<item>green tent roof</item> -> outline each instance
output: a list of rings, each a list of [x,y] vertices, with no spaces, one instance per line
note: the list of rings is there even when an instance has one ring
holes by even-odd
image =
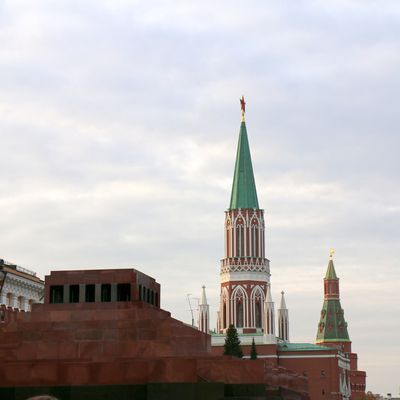
[[[255,182],[253,171],[245,121],[242,121],[240,129],[236,160],[230,205],[230,209],[247,208],[251,208],[258,209],[259,207]]]
[[[338,299],[328,299],[324,301],[323,308],[321,312],[320,321],[318,327],[316,342],[319,343],[334,341],[341,342],[345,342],[350,341],[348,332],[347,328],[347,324],[344,318],[344,312]]]
[[[344,312],[341,306],[340,300],[337,298],[331,298],[325,298],[319,321],[316,341],[317,343],[330,342],[346,342],[350,341],[346,323],[344,316]],[[325,277],[324,280],[338,280],[335,270],[332,258],[329,261]]]

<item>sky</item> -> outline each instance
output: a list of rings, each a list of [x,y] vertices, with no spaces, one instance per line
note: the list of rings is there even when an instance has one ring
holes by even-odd
[[[359,355],[359,368],[367,371],[367,390],[379,393],[399,393],[400,326],[399,259],[400,247],[400,135],[400,2],[387,0],[285,1],[205,1],[43,0],[0,0],[0,257],[36,271],[42,278],[52,270],[134,267],[156,278],[162,286],[162,307],[184,322],[190,322],[189,293],[194,309],[204,283],[214,321],[219,301],[219,262],[223,255],[224,212],[229,204],[240,121],[240,96],[246,97],[246,120],[260,205],[266,213],[266,255],[271,261],[272,298],[279,303],[279,292],[284,289],[290,316],[290,337],[293,342],[314,342],[323,300],[323,279],[331,247],[336,250],[334,262],[340,280],[341,298],[354,351]]]

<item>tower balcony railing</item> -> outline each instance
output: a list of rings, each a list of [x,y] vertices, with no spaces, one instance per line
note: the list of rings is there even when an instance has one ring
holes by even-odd
[[[248,257],[236,258],[225,258],[221,260],[221,274],[232,272],[255,272],[268,273],[268,275],[270,271],[269,264],[269,260],[265,258],[258,258]]]

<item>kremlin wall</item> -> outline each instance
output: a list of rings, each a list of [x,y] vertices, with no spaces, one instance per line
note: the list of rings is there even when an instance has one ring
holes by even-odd
[[[242,115],[230,205],[225,214],[224,256],[220,264],[220,303],[216,333],[209,330],[209,307],[204,286],[198,310],[198,328],[192,327],[172,318],[169,312],[161,309],[161,288],[155,279],[135,269],[121,269],[53,271],[44,280],[44,304],[32,304],[30,312],[4,305],[0,306],[0,400],[22,400],[36,394],[51,394],[63,400],[98,399],[183,399],[269,399],[312,400],[335,399],[339,400],[364,399],[366,372],[358,370],[357,354],[352,352],[352,345],[340,301],[339,282],[331,253],[324,281],[324,297],[320,316],[316,315],[317,334],[315,343],[296,343],[290,340],[289,314],[283,291],[276,315],[271,292],[270,263],[266,256],[264,210],[259,207],[245,120],[245,101],[241,98]],[[237,330],[244,354],[243,359],[223,355],[226,331],[232,324]],[[249,359],[252,340],[256,343],[257,359]]]

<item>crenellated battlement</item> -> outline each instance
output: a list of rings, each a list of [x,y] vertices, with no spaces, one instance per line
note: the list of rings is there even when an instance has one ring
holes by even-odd
[[[8,323],[13,322],[17,319],[17,315],[21,313],[25,313],[25,311],[20,309],[11,307],[4,305],[0,305],[0,327],[3,325],[7,325]]]

